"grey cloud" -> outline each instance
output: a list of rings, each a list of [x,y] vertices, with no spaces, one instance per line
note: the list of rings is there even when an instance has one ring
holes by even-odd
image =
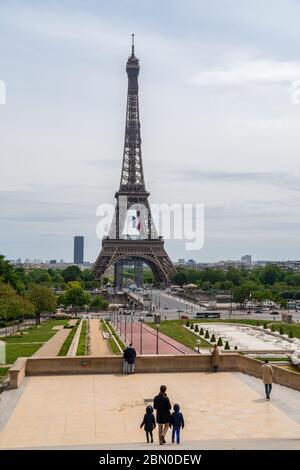
[[[199,169],[195,170],[189,170],[182,173],[184,174],[177,175],[178,178],[190,181],[205,181],[216,180],[227,183],[255,183],[270,184],[287,188],[299,191],[300,189],[300,175],[292,175],[288,173],[272,172],[235,172],[213,171],[209,171]]]

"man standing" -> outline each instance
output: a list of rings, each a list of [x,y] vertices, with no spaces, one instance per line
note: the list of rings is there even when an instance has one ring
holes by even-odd
[[[154,408],[157,412],[156,420],[158,425],[158,433],[159,441],[160,445],[165,444],[165,436],[169,428],[170,420],[171,415],[170,414],[171,406],[169,398],[167,396],[166,391],[167,387],[165,385],[161,385],[160,389],[160,393],[154,398]]]
[[[270,365],[268,360],[266,359],[264,364],[261,368],[261,375],[264,385],[265,385],[266,399],[269,400],[272,389],[272,385],[273,381],[274,373],[272,366]]]
[[[126,374],[128,373],[128,369],[127,354],[128,347],[126,347],[123,352],[123,373]]]
[[[131,342],[129,346],[129,347],[126,348],[126,356],[128,367],[127,372],[128,374],[132,374],[134,373],[134,369],[136,356],[136,350],[133,348]]]
[[[217,372],[220,362],[220,352],[216,344],[215,344],[212,351],[212,364],[214,372]]]

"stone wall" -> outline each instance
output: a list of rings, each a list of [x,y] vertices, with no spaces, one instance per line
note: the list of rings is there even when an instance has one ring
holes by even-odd
[[[10,370],[11,385],[18,388],[25,374],[29,376],[48,375],[89,374],[114,374],[121,373],[122,369],[122,357],[114,356],[92,357],[66,357],[44,358],[33,357],[31,358],[19,358]],[[137,373],[199,372],[211,371],[211,354],[200,354],[198,355],[152,355],[138,356],[136,360],[136,365],[135,369]],[[220,371],[242,372],[260,378],[260,371],[262,364],[260,361],[235,353],[228,353],[220,355]],[[275,382],[295,389],[300,391],[300,374],[273,365],[275,376]]]
[[[25,376],[26,372],[27,358],[18,358],[14,364],[9,370],[10,378],[10,387],[13,388],[19,388],[20,385]]]

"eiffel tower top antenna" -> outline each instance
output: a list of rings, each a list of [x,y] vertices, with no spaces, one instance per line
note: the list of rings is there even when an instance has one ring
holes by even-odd
[[[135,44],[134,46],[134,40],[135,34],[134,33],[130,36],[132,36],[132,56],[136,55],[134,53],[134,48]]]

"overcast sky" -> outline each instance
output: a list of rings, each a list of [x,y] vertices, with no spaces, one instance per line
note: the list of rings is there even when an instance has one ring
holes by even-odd
[[[94,261],[100,249],[100,242],[96,236],[96,208],[101,203],[114,203],[114,193],[118,189],[121,169],[127,85],[125,66],[130,50],[131,32],[136,33],[136,54],[140,59],[140,99],[144,169],[147,189],[151,192],[151,203],[203,203],[205,207],[205,243],[202,250],[185,252],[183,242],[167,241],[166,246],[172,260],[185,257],[205,261],[237,258],[250,252],[254,259],[299,259],[300,213],[299,129],[300,123],[300,105],[292,103],[292,83],[300,78],[300,3],[296,0],[253,0],[247,3],[236,0],[147,0],[72,0],[10,1],[1,0],[0,5],[0,79],[6,83],[6,105],[0,105],[0,215],[0,251],[10,258],[73,259],[73,235],[85,235],[85,260]]]

